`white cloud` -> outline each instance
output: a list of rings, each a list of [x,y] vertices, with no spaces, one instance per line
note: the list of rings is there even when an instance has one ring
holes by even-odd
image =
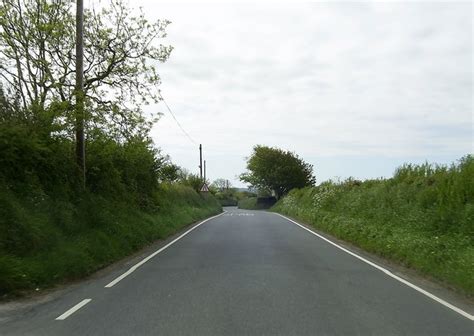
[[[149,17],[171,19],[167,42],[176,47],[169,61],[161,66],[163,95],[185,128],[197,142],[203,143],[211,177],[232,178],[244,170],[243,157],[249,154],[254,144],[267,144],[290,149],[311,160],[317,166],[319,157],[371,157],[370,161],[389,157],[396,161],[429,159],[443,155],[450,158],[472,152],[473,81],[472,76],[472,3],[388,3],[238,4],[160,4],[150,0],[133,2],[133,6],[141,4]],[[163,105],[149,107],[166,113],[153,132],[154,140],[180,164],[191,170],[197,169],[197,148],[188,141],[165,110]],[[319,171],[323,179],[332,176],[331,171]],[[390,174],[394,167],[380,172],[377,176]],[[347,166],[347,176],[353,174]]]

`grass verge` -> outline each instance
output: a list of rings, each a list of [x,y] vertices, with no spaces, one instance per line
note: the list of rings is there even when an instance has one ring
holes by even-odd
[[[162,239],[178,231],[187,225],[220,212],[222,208],[213,197],[205,198],[190,188],[177,184],[162,184],[154,194],[153,207],[143,208],[120,199],[108,198],[91,193],[84,193],[80,199],[72,200],[51,199],[45,193],[20,195],[4,187],[0,188],[0,228],[2,233],[0,237],[0,297],[5,298],[21,295],[32,290],[45,288],[60,283],[81,278],[109,264],[134,252],[158,239]]]
[[[393,178],[367,181],[363,182],[350,179],[339,183],[327,182],[316,187],[293,190],[275,205],[271,210],[299,219],[319,229],[362,248],[417,270],[438,280],[448,286],[454,288],[470,297],[474,297],[474,157],[469,155],[450,167],[431,165],[406,165],[399,168]]]

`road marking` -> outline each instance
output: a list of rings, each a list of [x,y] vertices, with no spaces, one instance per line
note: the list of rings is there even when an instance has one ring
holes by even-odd
[[[81,308],[87,304],[92,300],[90,299],[84,299],[84,300],[77,304],[61,315],[54,320],[64,320],[71,315]]]
[[[153,253],[136,264],[124,273],[106,285],[105,288],[109,288],[112,287],[119,282],[132,273],[141,266],[145,263],[164,250],[169,247],[192,231],[206,222],[218,217],[224,214],[226,212],[223,212],[218,215],[209,218],[202,221],[169,243]]]
[[[231,212],[229,213],[224,214],[224,216],[254,216],[254,214],[252,213],[242,213],[238,212],[234,213]]]
[[[384,268],[370,261],[339,245],[335,243],[323,236],[311,230],[291,219],[283,215],[277,213],[273,213],[293,223],[314,235],[320,238],[334,246],[351,255],[366,263],[383,272],[387,275],[400,282],[412,288],[439,303],[454,311],[470,320],[474,321],[474,316],[463,310],[451,304],[423,289],[396,275]]]

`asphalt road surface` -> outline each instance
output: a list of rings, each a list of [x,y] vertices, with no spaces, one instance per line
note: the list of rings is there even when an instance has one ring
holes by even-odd
[[[233,209],[196,227],[184,236],[134,267],[127,266],[76,287],[62,295],[26,310],[10,319],[0,320],[0,335],[272,335],[474,335],[474,322],[468,316],[464,316],[388,275],[384,272],[327,242],[295,224],[275,214],[264,212]]]

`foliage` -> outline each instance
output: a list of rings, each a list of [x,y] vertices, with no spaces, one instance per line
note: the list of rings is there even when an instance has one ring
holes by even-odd
[[[179,176],[178,181],[182,184],[190,187],[196,191],[198,192],[200,191],[202,186],[203,186],[203,181],[198,174],[194,174],[187,171],[183,169],[182,168],[179,172]]]
[[[24,125],[18,124],[0,124],[0,177],[17,190],[26,190],[37,187],[48,193],[53,192],[60,192],[54,188],[65,188],[65,194],[79,187],[79,183],[76,179],[76,168],[73,158],[74,143],[68,139],[47,137]],[[158,177],[161,170],[162,158],[149,140],[140,138],[133,138],[125,142],[118,142],[101,132],[97,131],[88,143],[88,168],[87,172],[88,188],[91,192],[103,195],[113,195],[135,199],[149,197],[158,187]]]
[[[160,97],[157,87],[160,83],[160,78],[157,72],[156,64],[167,60],[173,47],[168,46],[155,46],[153,42],[166,36],[166,27],[170,22],[166,20],[154,22],[149,22],[141,11],[137,15],[120,0],[113,0],[99,11],[85,9],[84,17],[84,87],[87,105],[89,127],[99,128],[119,138],[146,134],[156,117],[147,118],[142,110],[142,105],[158,101]],[[63,108],[54,110],[57,114],[50,116],[50,122],[61,126],[61,131],[71,135],[73,130],[72,113],[75,78],[75,20],[71,1],[31,0],[20,1],[10,0],[3,0],[0,5],[0,80],[8,87],[13,99],[18,102],[25,117],[32,123],[36,123],[44,111],[52,111],[55,104],[61,104]]]
[[[88,143],[88,188],[83,192],[75,173],[76,167],[72,159],[74,145],[71,140],[46,136],[25,125],[17,123],[0,123],[0,217],[0,295],[26,289],[49,286],[60,281],[78,278],[136,250],[158,238],[163,238],[187,224],[220,211],[220,205],[213,197],[203,198],[190,188],[178,184],[158,183],[158,177],[162,175],[161,170],[166,161],[147,139],[135,137],[125,142],[118,142],[106,134],[96,131]]]
[[[233,185],[226,179],[218,178],[211,184],[210,189],[215,198],[219,201],[222,206],[237,206],[240,201],[246,198],[255,196],[255,193],[245,190],[240,190],[231,186]]]
[[[272,208],[270,207],[275,204],[276,200],[274,197],[258,197],[252,196],[254,197],[247,197],[240,200],[239,200],[238,204],[238,208],[242,209],[255,210],[262,210]]]
[[[232,190],[228,190],[228,191],[221,192],[217,192],[214,194],[215,198],[219,201],[222,206],[237,206],[238,201],[234,194]]]
[[[449,167],[429,164],[417,165],[405,165],[397,169],[392,179],[360,181],[349,179],[341,183],[327,182],[312,188],[295,189],[277,203],[273,210],[298,218],[334,235],[366,249],[414,268],[460,289],[471,295],[474,295],[474,156],[468,155]]]
[[[169,159],[161,155],[146,137],[134,136],[125,141],[118,141],[98,128],[89,133],[88,151],[87,190],[83,189],[76,173],[77,167],[73,160],[74,144],[69,138],[55,137],[27,122],[23,123],[8,105],[7,117],[0,120],[0,295],[36,288],[43,288],[66,280],[79,278],[122,257],[159,238],[163,238],[195,220],[217,213],[222,208],[213,197],[204,198],[188,187],[176,183],[168,184],[160,179],[166,174],[162,170],[170,165]]]
[[[214,180],[211,186],[221,192],[225,191],[224,190],[232,188],[232,186],[230,182],[227,179],[219,178],[215,180]]]
[[[250,197],[242,199],[238,203],[238,208],[241,209],[255,210],[259,210],[257,207],[257,197]]]
[[[228,180],[223,178],[219,178],[214,180],[210,186],[210,190],[222,206],[237,206],[236,189],[234,189]]]
[[[219,201],[222,206],[237,206],[238,201],[239,199],[239,195],[234,188],[230,189],[226,189],[222,191],[218,191],[214,193],[215,198]]]
[[[159,180],[162,181],[171,182],[175,182],[179,180],[180,176],[180,169],[181,169],[178,165],[171,163],[168,158],[162,166],[160,170],[159,176]]]
[[[0,187],[0,282],[0,298],[7,298],[13,295],[20,295],[26,290],[39,288],[40,290],[61,282],[80,278],[151,243],[157,239],[163,239],[191,223],[222,211],[220,205],[212,198],[203,198],[190,188],[177,184],[162,184],[152,195],[153,203],[157,207],[145,209],[122,198],[118,199],[112,195],[100,195],[89,192],[77,200],[72,197],[65,199],[44,193],[41,189],[32,190],[32,198],[27,198],[9,188],[2,183]]]
[[[175,182],[181,178],[180,169],[154,147],[148,136],[152,120],[142,112],[143,104],[157,101],[160,96],[157,89],[160,79],[156,71],[156,63],[167,60],[172,48],[164,46],[155,47],[153,42],[165,36],[168,21],[148,22],[141,11],[137,16],[119,0],[114,0],[99,12],[85,11],[85,85],[87,116],[87,185],[82,185],[74,159],[73,124],[74,66],[74,19],[70,1],[32,0],[19,1],[2,0],[0,9],[0,296],[36,288],[41,288],[86,275],[158,239],[172,234],[187,224],[220,211],[221,207],[213,197],[203,198],[191,188]],[[194,176],[187,176],[182,182],[191,186],[195,181]]]
[[[314,185],[315,181],[313,174],[313,166],[305,162],[295,154],[289,151],[284,151],[280,149],[257,145],[253,148],[253,152],[247,161],[247,168],[248,172],[240,176],[241,181],[248,183],[259,189],[268,189],[273,190],[278,198],[285,194],[294,188],[300,188]]]
[[[0,80],[0,122],[6,122],[6,121],[11,119],[14,113],[14,107],[11,106],[11,103],[6,96],[5,90],[4,90],[3,86]]]

